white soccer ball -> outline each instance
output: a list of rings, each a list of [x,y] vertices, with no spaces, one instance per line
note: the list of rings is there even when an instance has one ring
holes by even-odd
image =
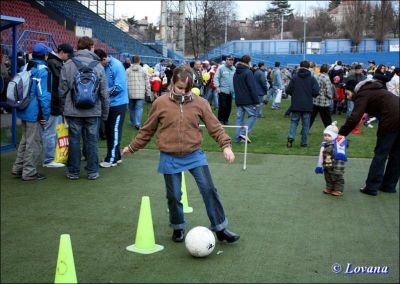
[[[195,257],[205,257],[209,255],[214,250],[215,246],[215,238],[213,232],[207,228],[202,226],[198,226],[191,229],[187,234],[185,238],[185,245],[190,254]]]

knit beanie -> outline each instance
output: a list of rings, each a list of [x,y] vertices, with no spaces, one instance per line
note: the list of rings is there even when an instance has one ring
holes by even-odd
[[[337,121],[334,121],[332,124],[326,127],[323,133],[325,134],[329,134],[332,138],[334,141],[337,138],[339,130],[338,129],[336,125],[337,125]]]

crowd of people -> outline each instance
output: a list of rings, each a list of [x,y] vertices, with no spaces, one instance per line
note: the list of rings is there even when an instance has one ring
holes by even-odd
[[[285,116],[290,118],[286,147],[291,148],[295,142],[298,124],[302,123],[300,147],[308,147],[308,133],[319,113],[326,131],[320,155],[321,159],[317,172],[326,174],[327,186],[324,192],[339,196],[343,194],[343,180],[339,178],[340,186],[333,186],[337,174],[343,174],[344,166],[342,162],[335,172],[330,171],[335,164],[335,159],[345,140],[341,137],[358,131],[358,126],[362,122],[372,128],[371,120],[378,124],[378,136],[375,154],[363,192],[375,196],[378,190],[394,192],[399,176],[399,139],[399,67],[376,64],[372,59],[367,67],[358,61],[346,66],[339,61],[317,67],[314,63],[306,60],[302,61],[294,68],[281,67],[280,62],[275,62],[273,67],[267,67],[265,62],[252,63],[249,54],[238,58],[228,55],[219,65],[215,61],[197,60],[176,66],[171,59],[162,60],[153,67],[141,63],[141,57],[136,55],[122,62],[100,49],[94,50],[93,40],[87,37],[81,37],[75,50],[67,43],[59,45],[55,52],[41,42],[33,46],[31,58],[27,64],[20,64],[19,68],[30,70],[41,80],[38,84],[40,90],[27,108],[16,113],[22,122],[22,137],[11,173],[25,181],[46,179],[36,168],[42,152],[43,167],[64,167],[53,159],[56,145],[56,125],[60,116],[64,116],[69,128],[69,149],[67,167],[67,178],[75,180],[80,178],[80,162],[86,160],[87,179],[94,180],[99,177],[99,167],[108,168],[122,163],[122,153],[128,154],[144,147],[164,117],[159,101],[166,103],[171,99],[183,107],[187,101],[198,101],[197,94],[207,105],[193,111],[197,118],[209,123],[209,129],[223,149],[230,148],[230,142],[223,132],[218,133],[224,124],[246,125],[248,130],[237,128],[233,138],[233,143],[252,142],[251,137],[256,121],[265,117],[268,107],[272,111],[280,109],[282,99],[290,98],[290,106],[285,112]],[[98,99],[92,108],[78,108],[74,102],[76,73],[81,63],[87,65],[94,61],[93,71],[98,80]],[[162,153],[180,156],[200,149],[200,142],[192,137],[186,137],[194,146],[180,153],[180,149],[169,144],[164,150],[164,142],[159,136],[158,145]],[[128,109],[130,127],[140,134],[128,147],[121,151],[121,140],[125,114]],[[99,162],[98,151],[99,129],[107,143],[107,154]],[[171,198],[177,198],[177,176],[166,177],[166,186],[171,189]],[[192,168],[177,166],[178,171],[170,172],[164,166],[171,157],[164,156],[160,172],[173,175]],[[332,116],[336,114],[346,116],[346,123],[339,129],[332,125]],[[147,125],[142,125],[143,108],[146,102],[153,104]],[[190,157],[190,163],[203,161],[195,167],[204,166],[204,158],[198,153]],[[236,105],[236,122],[230,121],[233,101]],[[180,213],[171,207],[170,212],[174,212],[182,225]],[[232,153],[224,152],[228,161],[233,161]],[[165,132],[170,141],[170,126]],[[212,109],[217,113],[215,121],[208,116],[214,117]],[[170,122],[179,124],[178,116]],[[179,239],[182,232],[177,232],[174,238]],[[214,223],[216,230],[223,228]],[[223,222],[224,217],[220,216],[218,222]],[[385,161],[389,160],[385,172]],[[194,116],[192,123],[197,124]],[[183,226],[174,226],[180,230]],[[341,144],[335,143],[340,138]],[[186,81],[180,86],[184,77]]]

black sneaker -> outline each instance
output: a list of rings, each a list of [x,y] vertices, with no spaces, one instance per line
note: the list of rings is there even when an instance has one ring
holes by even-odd
[[[172,240],[175,242],[183,242],[184,240],[184,230],[182,229],[177,229],[179,230],[174,230],[172,236]]]
[[[239,135],[240,139],[244,140],[245,142],[247,139],[247,143],[252,143],[252,141],[247,137],[249,136],[246,136],[242,134],[243,135]]]
[[[294,140],[292,139],[288,139],[287,142],[287,146],[286,144],[287,148],[292,148],[292,145]]]
[[[240,237],[240,236],[232,232],[225,228],[224,230],[218,231],[216,233],[217,237],[219,241],[224,241],[225,239],[228,243],[232,243],[237,241]]]
[[[11,174],[13,177],[20,178],[22,177],[22,172],[11,172]]]
[[[373,196],[377,196],[378,192],[377,194],[377,191],[372,191],[368,189],[365,187],[364,188],[360,188],[360,192],[364,193],[365,194]]]
[[[23,177],[22,178],[23,181],[29,181],[38,180],[42,180],[46,179],[46,176],[42,175],[43,174],[36,173],[36,174],[31,176]]]

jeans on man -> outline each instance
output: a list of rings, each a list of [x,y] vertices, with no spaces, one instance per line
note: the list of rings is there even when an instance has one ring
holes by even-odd
[[[219,106],[218,101],[218,92],[217,94],[216,89],[213,89],[208,87],[205,89],[206,91],[205,97],[210,104],[211,105],[213,105],[214,110],[217,110]]]
[[[257,114],[257,117],[264,117],[263,113],[263,109],[262,108],[264,104],[263,101],[263,97],[265,96],[259,96],[259,106]]]
[[[220,92],[218,95],[219,101],[218,115],[218,119],[221,123],[226,125],[229,123],[229,119],[231,111],[232,105],[232,94],[229,94]]]
[[[142,123],[142,118],[144,103],[145,103],[144,99],[129,99],[130,122],[130,124],[132,127],[136,127],[140,128]]]
[[[347,101],[347,105],[346,118],[349,118],[350,117],[352,112],[354,108],[354,102],[349,100]]]
[[[398,129],[397,131],[383,135],[378,135],[374,152],[374,156],[371,163],[366,183],[366,187],[368,191],[373,191],[375,192],[381,188],[383,191],[396,192],[396,184],[398,183],[400,175],[400,132]]]
[[[242,106],[237,106],[237,116],[236,125],[246,125],[248,128],[248,133],[250,133],[254,127],[256,121],[257,115],[257,109],[256,105],[240,105]],[[235,142],[239,142],[240,140],[240,135],[245,135],[245,129],[243,128],[236,128],[235,133]],[[248,115],[248,118],[246,122],[244,122],[245,113],[249,114]]]
[[[98,174],[99,165],[98,156],[99,123],[100,117],[66,117],[69,127],[69,138],[68,161],[68,173],[72,176],[79,177],[80,173],[81,152],[80,143],[80,139],[83,132],[85,137],[85,141],[84,145],[86,153],[87,163],[86,169],[89,177]]]
[[[53,162],[55,157],[55,153],[57,142],[57,135],[56,128],[58,120],[58,116],[56,116],[50,115],[50,116],[46,124],[42,126],[42,133],[43,155],[43,164],[47,164]]]
[[[299,122],[301,118],[302,123],[301,138],[301,145],[307,145],[308,139],[308,135],[310,122],[311,112],[304,112],[292,111],[291,116],[291,120],[289,132],[288,137],[288,139],[293,140],[295,139],[297,127],[299,123]]]
[[[120,144],[122,135],[122,129],[126,111],[127,105],[125,104],[123,105],[115,106],[109,108],[109,113],[108,118],[106,122],[107,150],[107,155],[104,161],[110,163],[115,163],[119,160],[121,160],[120,148]]]
[[[216,89],[212,89],[212,99],[210,99],[210,101],[212,100],[212,102],[214,110],[217,110],[219,107],[219,97],[217,92]]]
[[[18,147],[16,159],[14,163],[12,168],[12,172],[17,174],[21,174],[23,178],[29,177],[37,174],[36,165],[39,160],[42,149],[41,140],[41,125],[37,122],[33,122],[35,123],[24,121],[22,120],[21,124],[22,130],[22,137]]]
[[[219,231],[227,227],[228,222],[225,216],[224,210],[218,195],[217,190],[214,185],[211,176],[208,166],[202,166],[189,170],[196,182],[203,199],[206,209],[208,217],[211,223],[210,229],[213,231]],[[164,178],[166,186],[169,214],[170,225],[174,230],[181,229],[185,229],[186,225],[183,209],[183,205],[181,202],[182,191],[181,190],[182,173],[177,173],[175,174],[164,174]]]

